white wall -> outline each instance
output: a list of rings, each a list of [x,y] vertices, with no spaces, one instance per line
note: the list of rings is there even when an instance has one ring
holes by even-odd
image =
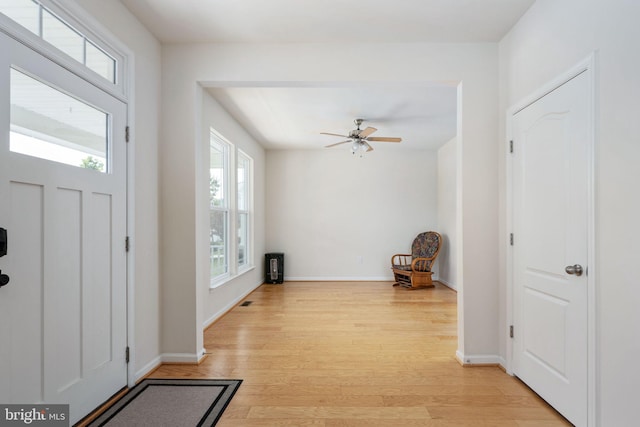
[[[163,310],[163,347],[168,351],[196,355],[200,348],[202,333],[198,329],[204,321],[200,308],[202,296],[197,293],[196,255],[195,174],[202,101],[202,85],[253,86],[263,85],[318,86],[366,82],[418,84],[426,82],[460,82],[458,132],[460,151],[458,155],[461,191],[458,205],[464,214],[460,219],[459,231],[458,304],[460,314],[459,355],[470,361],[496,361],[499,348],[498,317],[498,208],[498,125],[497,109],[498,89],[498,52],[496,44],[297,44],[275,45],[268,44],[163,45],[161,138],[162,146],[161,168],[163,241],[172,243],[162,247],[163,300],[168,303]]]
[[[436,204],[436,156],[434,151],[418,151],[400,152],[378,149],[360,156],[351,154],[348,146],[322,150],[273,150],[267,152],[267,252],[285,252],[285,280],[391,280],[390,259],[394,253],[409,253],[411,243],[418,233],[436,228],[437,217]]]
[[[207,325],[219,317],[262,283],[264,279],[265,227],[265,151],[226,111],[222,106],[205,91],[203,94],[201,164],[201,180],[202,188],[200,200],[206,202],[200,207],[202,215],[198,225],[200,230],[197,234],[200,238],[199,243],[201,259],[197,273],[201,276],[199,282],[204,284],[203,311],[203,326]],[[253,191],[254,197],[252,213],[253,219],[253,262],[254,268],[235,277],[231,280],[213,289],[209,289],[209,186],[209,128],[212,128],[234,145],[234,149],[240,149],[253,159],[254,185]]]
[[[157,361],[161,348],[160,335],[159,235],[158,138],[160,108],[161,52],[159,43],[120,2],[96,0],[76,0],[78,4],[93,16],[103,26],[132,51],[134,56],[135,76],[133,83],[132,101],[129,105],[134,108],[135,123],[131,123],[134,148],[135,214],[134,226],[135,230],[135,238],[132,243],[135,259],[133,267],[135,271],[135,306],[134,310],[135,336],[132,344],[134,369],[138,376],[143,374],[147,366],[153,366]]]
[[[437,209],[438,225],[437,229],[443,237],[443,244],[438,259],[438,279],[453,289],[457,289],[457,270],[458,266],[457,257],[457,217],[458,213],[457,208],[457,139],[453,138],[440,148],[437,153]]]
[[[640,155],[640,102],[640,28],[637,21],[640,14],[640,2],[625,0],[538,0],[500,44],[500,66],[501,96],[500,103],[502,141],[504,134],[506,109],[595,51],[597,55],[596,83],[597,129],[595,168],[596,216],[596,265],[589,266],[589,272],[596,277],[597,298],[596,305],[597,384],[599,388],[597,395],[598,427],[637,425],[637,387],[640,377],[636,356],[640,353],[640,340],[638,336],[640,291],[634,266],[640,257],[637,238],[640,234],[640,198],[636,186],[640,179],[640,170],[637,166]],[[504,265],[503,261],[500,275],[502,307],[506,307]],[[503,160],[501,167],[501,193],[505,195],[505,164]],[[504,261],[507,229],[500,230]],[[500,215],[506,216],[504,197]],[[506,343],[503,339],[500,350],[505,354]],[[505,322],[501,321],[501,330],[506,330]],[[500,158],[505,159],[503,144]],[[503,311],[500,319],[506,319]]]

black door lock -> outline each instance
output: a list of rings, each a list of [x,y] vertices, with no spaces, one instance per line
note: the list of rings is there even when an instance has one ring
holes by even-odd
[[[7,253],[7,248],[8,244],[7,237],[7,230],[3,228],[0,228],[0,257],[5,256]]]
[[[3,275],[1,269],[0,272],[0,288],[8,284],[10,280],[10,278],[8,275],[4,274]]]

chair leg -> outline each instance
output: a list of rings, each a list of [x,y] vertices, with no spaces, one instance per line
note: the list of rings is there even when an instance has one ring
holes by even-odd
[[[394,288],[395,286],[399,286],[401,284],[401,280],[400,275],[394,272],[394,277],[395,283],[393,284]]]
[[[394,275],[396,283],[395,282],[393,286],[411,287],[411,275],[407,275],[399,273],[394,274]]]

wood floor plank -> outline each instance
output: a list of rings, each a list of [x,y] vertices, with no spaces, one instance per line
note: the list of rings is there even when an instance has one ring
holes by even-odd
[[[382,420],[393,419],[407,420],[416,419],[431,419],[428,410],[423,407],[316,407],[258,406],[253,406],[249,412],[247,418],[269,418],[284,419],[288,418],[305,419],[370,419],[370,418]]]
[[[483,407],[487,408],[498,407],[506,407],[518,409],[523,408],[540,408],[540,402],[538,399],[519,396],[497,396],[493,395],[481,396],[463,396],[458,394],[456,395],[433,395],[429,396],[421,395],[405,395],[383,396],[383,401],[385,406],[405,406],[444,407]]]
[[[483,407],[472,407],[468,406],[450,407],[433,407],[428,407],[429,412],[432,414],[433,418],[455,420],[474,420],[472,421],[483,420],[489,421],[498,420],[533,420],[537,421],[556,420],[558,416],[553,410],[542,407],[509,407],[505,406]]]
[[[335,420],[331,419],[325,421],[325,427],[520,427],[515,421],[506,421],[498,420],[487,422],[481,420],[477,421],[443,420],[378,420],[374,419],[358,420]]]
[[[224,426],[229,427],[325,427],[326,425],[324,420],[318,419],[225,419]],[[217,424],[221,426],[221,423]]]
[[[389,282],[288,282],[282,285],[262,285],[245,299],[253,302],[250,306],[234,308],[204,332],[204,342],[208,357],[199,365],[165,365],[156,370],[150,377],[163,378],[239,378],[245,380],[218,423],[222,427],[248,426],[373,427],[417,426],[436,427],[553,427],[570,425],[525,385],[496,367],[462,368],[454,357],[457,346],[457,320],[456,293],[437,282],[435,288],[412,291],[392,287]]]
[[[304,407],[322,406],[325,407],[375,407],[392,406],[384,404],[382,396],[352,396],[330,395],[311,395],[307,394],[289,395],[284,394],[279,395],[257,394],[244,394],[238,393],[234,398],[239,405],[267,406]]]

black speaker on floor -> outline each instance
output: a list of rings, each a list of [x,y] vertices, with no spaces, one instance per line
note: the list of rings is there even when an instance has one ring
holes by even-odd
[[[284,253],[266,253],[265,256],[265,271],[266,275],[265,279],[265,283],[274,284],[282,284],[284,280]]]

